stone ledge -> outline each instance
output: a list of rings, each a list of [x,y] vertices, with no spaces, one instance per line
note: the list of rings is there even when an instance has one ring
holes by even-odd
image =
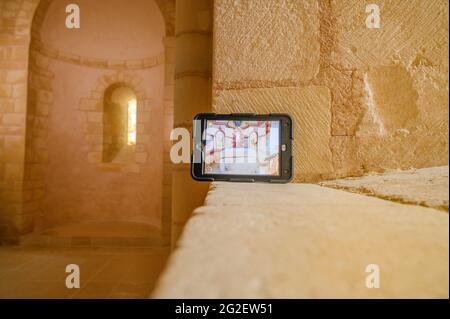
[[[373,174],[361,177],[342,179],[322,182],[320,185],[372,196],[401,203],[417,205],[433,208],[449,212],[449,166],[443,166],[441,167],[435,167],[403,171],[397,170],[379,174]]]
[[[193,216],[188,222],[153,295],[157,298],[374,298],[432,297],[448,298],[449,260],[449,214],[429,208],[401,204],[376,198],[310,184],[292,184],[282,185],[258,184],[214,183],[203,206],[195,210]],[[365,285],[366,274],[365,269],[368,264],[379,264],[381,276],[381,288],[368,290]]]

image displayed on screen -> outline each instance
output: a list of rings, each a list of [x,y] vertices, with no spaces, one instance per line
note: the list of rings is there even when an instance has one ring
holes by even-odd
[[[240,121],[218,120],[207,120],[205,132],[204,163],[204,174],[250,175],[279,175],[280,121]]]

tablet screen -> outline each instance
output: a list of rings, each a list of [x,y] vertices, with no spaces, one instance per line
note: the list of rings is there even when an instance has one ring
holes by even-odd
[[[245,121],[225,120],[206,120],[206,127],[204,136],[203,169],[203,174],[226,175],[267,175],[276,176],[280,175],[280,161],[279,157],[280,149],[280,121],[276,120],[270,121],[265,121],[249,120]]]

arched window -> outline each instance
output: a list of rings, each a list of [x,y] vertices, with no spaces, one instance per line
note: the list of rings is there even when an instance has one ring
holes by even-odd
[[[220,130],[216,132],[214,142],[214,149],[215,151],[224,149],[225,145],[225,135],[223,131]]]
[[[255,131],[251,133],[249,137],[249,147],[253,149],[256,149],[258,144],[258,136],[257,131],[256,133]]]
[[[105,91],[104,100],[103,125],[103,162],[110,162],[116,159],[122,151],[136,144],[137,103],[136,96],[133,90],[126,86],[121,84],[116,84],[111,86]]]

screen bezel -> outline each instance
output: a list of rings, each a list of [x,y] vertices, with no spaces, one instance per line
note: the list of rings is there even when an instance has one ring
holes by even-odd
[[[200,181],[223,181],[274,182],[283,183],[288,182],[292,179],[293,173],[292,144],[293,134],[293,125],[291,117],[286,114],[270,114],[266,115],[246,114],[227,114],[201,113],[194,118],[193,129],[193,150],[191,162],[191,174],[194,179]],[[246,121],[279,121],[280,132],[279,153],[279,175],[244,175],[240,174],[236,175],[228,174],[207,174],[203,173],[203,160],[202,151],[205,145],[205,142],[202,137],[206,127],[206,122],[213,120]],[[282,152],[281,145],[286,145],[286,150]]]

